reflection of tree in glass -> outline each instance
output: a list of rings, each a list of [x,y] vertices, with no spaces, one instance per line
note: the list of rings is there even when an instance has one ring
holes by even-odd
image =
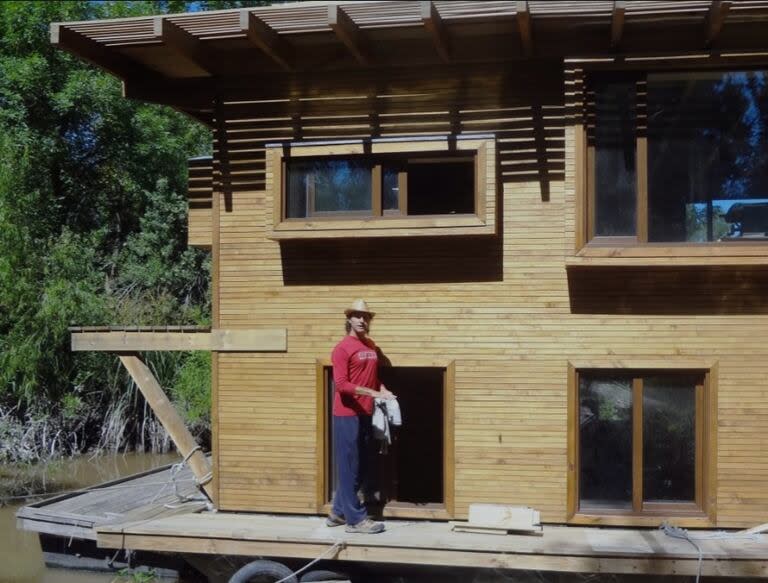
[[[652,377],[646,380],[643,397],[644,486],[645,498],[649,500],[693,500],[695,493],[695,378]]]
[[[719,193],[721,198],[735,199],[750,198],[762,198],[768,195],[768,136],[766,130],[768,123],[768,88],[766,84],[766,73],[761,71],[724,73],[720,81],[712,85],[712,93],[719,111],[712,128],[705,129],[703,133],[712,132],[719,145],[720,163],[721,168]]]
[[[706,242],[708,235],[707,224],[708,226],[708,217],[707,206],[704,202],[703,203],[690,204],[686,206],[686,226],[687,240],[693,242]],[[728,236],[731,231],[731,225],[725,220],[725,212],[722,206],[718,205],[713,205],[713,239],[718,240]]]
[[[649,184],[650,240],[667,241],[681,240],[704,241],[742,236],[740,226],[729,224],[728,211],[735,202],[743,202],[748,213],[758,213],[757,199],[768,199],[768,90],[765,71],[706,73],[699,75],[648,75]],[[757,233],[768,231],[767,218],[752,230]]]
[[[580,495],[582,504],[599,506],[605,504],[611,506],[631,504],[632,480],[632,379],[628,377],[584,374],[580,379],[579,393],[580,409]]]
[[[319,212],[348,211],[356,211],[371,210],[371,172],[370,165],[363,161],[343,160],[319,160],[312,163],[311,171],[314,175],[315,185],[315,210]]]

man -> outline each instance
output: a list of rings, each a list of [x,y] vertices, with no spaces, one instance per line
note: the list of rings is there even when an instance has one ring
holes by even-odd
[[[345,324],[346,336],[337,344],[332,353],[333,372],[335,388],[333,403],[333,431],[334,451],[338,480],[331,513],[325,522],[329,526],[340,526],[346,524],[346,532],[375,534],[384,531],[384,524],[369,520],[364,504],[358,499],[357,490],[363,481],[364,465],[371,433],[371,418],[376,397],[390,399],[395,397],[378,379],[379,352],[373,340],[368,336],[374,314],[363,299],[357,299],[345,312],[346,320]]]

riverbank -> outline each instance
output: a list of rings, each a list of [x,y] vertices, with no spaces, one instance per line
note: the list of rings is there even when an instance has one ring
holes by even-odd
[[[179,454],[143,454],[132,453],[92,456],[80,456],[35,464],[0,464],[0,484],[8,491],[1,496],[24,496],[45,493],[36,497],[48,497],[68,490],[84,488],[179,461]],[[44,563],[43,554],[36,534],[17,530],[15,514],[19,507],[30,502],[35,498],[6,500],[6,506],[0,509],[0,540],[5,541],[0,547],[0,580],[4,583],[108,583],[115,581],[117,573],[92,573],[47,568]]]

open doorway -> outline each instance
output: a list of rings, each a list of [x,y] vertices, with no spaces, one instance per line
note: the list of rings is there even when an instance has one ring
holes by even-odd
[[[398,366],[382,367],[380,374],[382,382],[397,395],[403,418],[403,425],[393,431],[393,443],[384,451],[379,442],[373,441],[368,462],[370,480],[360,492],[365,496],[369,512],[386,516],[448,518],[452,516],[453,506],[453,364],[446,366]],[[334,390],[332,368],[325,363],[322,367],[322,425],[323,447],[321,511],[326,511],[332,498],[336,482],[332,435],[332,402]]]

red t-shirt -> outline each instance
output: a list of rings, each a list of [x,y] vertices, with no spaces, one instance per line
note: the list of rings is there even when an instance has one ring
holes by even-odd
[[[375,343],[369,339],[361,340],[355,336],[347,336],[337,344],[332,353],[333,375],[335,387],[333,406],[333,416],[372,415],[374,403],[372,396],[354,394],[356,387],[360,386],[379,391],[378,370],[378,356]]]

